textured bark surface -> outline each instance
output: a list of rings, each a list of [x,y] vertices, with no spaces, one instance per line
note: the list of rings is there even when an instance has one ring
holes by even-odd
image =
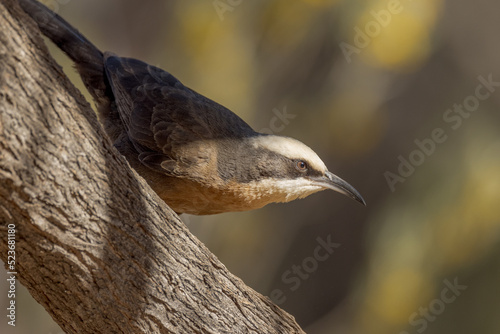
[[[179,219],[133,171],[111,145],[90,107],[50,57],[35,25],[12,0],[0,0],[0,257],[5,263],[7,258],[7,224],[16,225],[16,269],[19,281],[26,286],[37,301],[42,304],[64,331],[72,333],[303,333],[294,318],[248,287],[236,277],[190,233]]]

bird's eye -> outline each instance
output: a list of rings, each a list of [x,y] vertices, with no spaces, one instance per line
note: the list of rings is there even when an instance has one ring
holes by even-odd
[[[306,163],[303,161],[297,161],[296,163],[296,167],[299,171],[303,172],[307,171],[308,167]]]

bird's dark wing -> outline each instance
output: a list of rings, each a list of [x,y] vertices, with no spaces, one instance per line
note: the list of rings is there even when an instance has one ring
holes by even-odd
[[[198,152],[197,158],[187,156],[185,148],[211,139],[228,138],[237,138],[256,135],[250,126],[228,109],[186,87],[171,74],[158,68],[135,59],[119,57],[105,53],[105,66],[106,74],[110,84],[120,116],[130,140],[139,153],[139,158],[142,163],[154,169],[169,173],[173,172],[173,167],[180,160],[194,160],[190,163],[196,163],[196,159],[207,159],[202,152]]]

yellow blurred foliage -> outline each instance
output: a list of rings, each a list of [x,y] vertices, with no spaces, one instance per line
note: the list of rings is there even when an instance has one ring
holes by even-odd
[[[192,79],[196,84],[196,90],[233,110],[245,119],[252,108],[249,93],[253,74],[251,65],[253,52],[249,48],[248,40],[235,33],[238,16],[234,11],[226,13],[223,25],[214,13],[210,3],[201,3],[197,2],[180,8],[185,12],[181,15],[191,19],[181,21],[182,27],[178,30],[182,37],[180,38],[189,57],[189,66]]]
[[[367,34],[371,39],[370,43],[361,54],[363,59],[368,63],[379,67],[403,70],[408,67],[412,68],[423,61],[430,52],[431,37],[441,5],[442,1],[431,0],[413,1],[386,1],[371,1],[358,18],[356,25],[363,30],[378,26],[379,29]],[[380,23],[374,15],[383,12],[389,16],[384,23]],[[394,3],[398,5],[392,8],[390,3]],[[391,12],[391,8],[399,9]]]
[[[443,266],[450,267],[463,266],[471,263],[484,256],[497,243],[500,227],[498,201],[500,197],[500,151],[500,143],[493,144],[491,149],[483,152],[478,152],[477,147],[484,147],[485,143],[476,143],[465,150],[468,164],[461,191],[452,205],[444,206],[442,210],[431,224],[437,225],[435,233],[436,244],[438,248],[437,252],[443,259]],[[474,142],[475,138],[470,138],[470,142]]]
[[[318,8],[309,5],[305,2],[292,2],[284,0],[280,0],[269,3],[263,13],[261,19],[261,24],[259,28],[264,32],[263,37],[265,39],[264,43],[267,48],[272,48],[274,52],[284,49],[287,50],[295,49],[301,45],[307,35],[307,30],[303,27],[310,27],[316,16]]]
[[[340,2],[342,0],[301,0],[304,2],[311,5],[321,7],[326,7],[334,5]]]
[[[363,312],[367,331],[374,325],[375,319],[379,322],[402,326],[407,323],[409,315],[415,311],[415,302],[422,301],[429,297],[433,289],[419,272],[410,266],[389,270],[386,268],[381,268],[385,274],[378,282],[373,282],[379,287],[370,291],[366,298],[367,313]],[[370,319],[370,321],[365,320]]]
[[[326,107],[330,110],[324,111],[329,117],[328,126],[331,138],[329,142],[332,142],[340,151],[353,156],[359,154],[370,151],[379,143],[383,136],[387,125],[387,121],[385,113],[381,112],[375,113],[374,108],[377,104],[376,97],[371,98],[370,93],[361,91],[360,94],[363,98],[356,94],[342,94],[329,101],[332,104]]]

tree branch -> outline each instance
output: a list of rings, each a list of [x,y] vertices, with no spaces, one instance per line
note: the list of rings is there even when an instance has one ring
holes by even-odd
[[[36,26],[12,0],[0,0],[0,216],[1,224],[0,258],[7,263],[7,225],[15,224],[16,242],[15,246],[17,278],[66,332],[75,333],[153,332],[158,333],[304,333],[292,317],[230,273],[208,249],[188,231],[184,224],[128,165],[110,143],[90,107],[49,55]]]

